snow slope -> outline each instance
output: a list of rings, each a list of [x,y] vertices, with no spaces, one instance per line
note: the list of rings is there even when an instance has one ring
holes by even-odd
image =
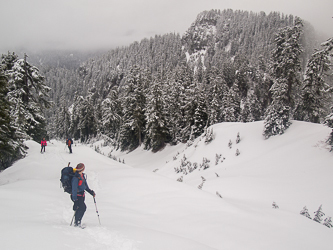
[[[333,156],[324,142],[329,134],[330,129],[321,125],[294,121],[292,125],[283,135],[264,140],[262,134],[263,122],[247,123],[221,123],[213,126],[215,138],[211,143],[205,145],[204,138],[199,138],[189,147],[182,145],[167,147],[162,151],[154,154],[140,149],[128,153],[112,151],[112,155],[124,160],[126,164],[120,163],[94,151],[93,147],[77,144],[73,148],[73,154],[69,154],[63,142],[53,141],[49,142],[45,154],[40,154],[38,144],[31,141],[26,142],[29,147],[28,156],[0,174],[0,249],[90,249],[135,249],[154,250],[175,249],[179,250],[232,249],[252,249],[256,250],[279,249],[288,250],[303,249],[332,249],[331,244],[333,229],[299,215],[305,205],[312,216],[321,204],[326,217],[333,216],[332,184],[333,168],[332,162]],[[87,226],[85,230],[74,228],[69,226],[73,213],[69,195],[63,192],[59,184],[60,171],[69,161],[73,167],[80,162],[85,163],[89,186],[97,193],[96,200],[102,226],[99,225],[94,202],[91,196],[87,193],[86,202],[88,208],[83,220]],[[204,170],[197,169],[187,175],[175,172],[174,168],[179,168],[184,154],[189,162],[200,165],[204,157],[210,160],[208,169]],[[106,146],[100,149],[106,155],[112,150]],[[216,154],[222,154],[222,157],[215,166]],[[239,131],[241,142],[236,144],[236,136]],[[280,209],[272,209],[273,201],[278,205]],[[230,139],[233,143],[232,148],[227,147]],[[236,149],[240,150],[240,156],[235,155]],[[176,181],[182,176],[183,182]],[[202,189],[197,188],[203,182]]]

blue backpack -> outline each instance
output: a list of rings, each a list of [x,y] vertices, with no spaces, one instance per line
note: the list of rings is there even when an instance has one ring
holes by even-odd
[[[72,193],[72,178],[73,178],[75,174],[73,168],[69,166],[70,162],[67,167],[64,167],[61,171],[61,179],[60,177],[61,186],[63,187],[64,191],[70,194]]]

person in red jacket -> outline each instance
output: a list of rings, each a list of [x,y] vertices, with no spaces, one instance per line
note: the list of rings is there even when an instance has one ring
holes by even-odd
[[[45,153],[45,147],[47,146],[47,142],[46,141],[44,137],[41,141],[41,154],[43,151],[43,149]]]
[[[72,154],[72,147],[71,147],[73,143],[73,141],[69,136],[68,139],[66,141],[66,145],[68,146],[70,154],[71,152]]]

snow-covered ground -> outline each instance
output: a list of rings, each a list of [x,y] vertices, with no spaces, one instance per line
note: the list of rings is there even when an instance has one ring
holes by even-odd
[[[283,135],[264,140],[262,134],[263,123],[221,123],[213,126],[215,139],[207,145],[203,138],[199,138],[189,147],[183,144],[167,148],[155,154],[139,149],[129,153],[114,151],[110,153],[119,160],[115,161],[106,156],[112,150],[107,147],[101,147],[102,142],[95,143],[93,147],[77,144],[73,148],[73,154],[69,154],[64,142],[53,141],[49,142],[45,153],[41,155],[39,144],[31,141],[26,142],[29,148],[27,157],[17,162],[11,167],[0,173],[0,249],[8,250],[81,249],[93,250],[97,249],[188,250],[224,249],[251,250],[277,249],[281,250],[332,249],[332,241],[333,229],[299,214],[306,205],[312,218],[321,204],[325,215],[322,220],[333,215],[332,183],[333,171],[333,154],[324,142],[332,130],[322,125],[293,121],[292,125]],[[60,187],[60,170],[69,163],[74,167],[81,162],[85,163],[90,188],[96,192],[96,200],[101,222],[100,226],[92,197],[88,193],[86,198],[87,210],[82,222],[88,226],[84,230],[68,226],[73,215],[71,199]],[[196,162],[198,168],[189,174],[175,173],[175,168],[179,168],[184,155],[192,167]],[[209,169],[199,170],[204,158],[209,160]],[[94,146],[99,146],[104,155],[95,152]],[[236,145],[236,133],[240,134],[241,141]],[[279,209],[272,209],[273,201],[278,205]],[[232,148],[228,147],[228,140],[232,140]],[[216,154],[221,156],[216,165]],[[235,156],[237,148],[241,154]]]

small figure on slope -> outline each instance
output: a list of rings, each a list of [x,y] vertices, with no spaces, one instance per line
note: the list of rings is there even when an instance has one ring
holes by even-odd
[[[69,136],[67,140],[66,139],[66,144],[68,147],[70,153],[72,153],[72,147],[71,147],[73,143],[73,141]]]
[[[45,147],[47,146],[47,142],[44,137],[41,141],[41,153],[44,152],[45,152]]]

